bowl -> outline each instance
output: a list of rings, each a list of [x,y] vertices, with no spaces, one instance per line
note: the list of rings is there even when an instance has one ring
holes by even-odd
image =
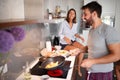
[[[61,50],[61,46],[56,46],[54,47],[58,50]]]

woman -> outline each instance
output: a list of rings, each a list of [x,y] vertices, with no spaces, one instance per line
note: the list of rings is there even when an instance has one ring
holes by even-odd
[[[76,42],[76,43],[80,44],[74,40],[76,39],[74,38],[80,38],[84,43],[84,39],[80,36],[79,35],[78,33],[77,35],[77,28],[78,26],[76,22],[76,13],[75,8],[74,10],[73,8],[69,10],[67,14],[67,18],[61,23],[59,34],[60,38],[60,44],[62,47],[63,50],[67,45],[71,45]],[[79,46],[78,44],[77,46]],[[81,47],[81,44],[80,45]]]
[[[83,53],[79,54],[80,53],[80,49],[81,50],[85,47],[83,45],[78,42],[75,41],[75,38],[80,38],[84,43],[84,38],[83,38],[80,36],[79,35],[77,32],[77,28],[78,26],[76,22],[76,13],[75,8],[74,10],[73,8],[69,10],[67,14],[67,18],[61,23],[59,34],[60,38],[60,44],[62,47],[62,49],[67,50],[73,53],[70,55],[78,55],[78,60],[79,58],[78,65],[79,65],[78,68],[78,73],[81,77],[82,75],[82,73],[80,71],[80,65],[83,58],[84,53],[83,55]]]

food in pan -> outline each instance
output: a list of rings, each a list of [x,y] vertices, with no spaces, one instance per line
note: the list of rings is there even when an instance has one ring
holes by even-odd
[[[56,62],[51,62],[48,64],[47,64],[45,68],[52,68],[58,66],[58,61]]]

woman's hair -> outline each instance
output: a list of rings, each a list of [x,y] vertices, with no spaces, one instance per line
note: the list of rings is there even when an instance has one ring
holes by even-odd
[[[75,16],[72,22],[75,23],[76,23],[76,13],[75,9],[71,8],[68,12],[67,15],[66,20],[68,23],[70,19],[69,18],[70,11],[74,11],[75,12]]]

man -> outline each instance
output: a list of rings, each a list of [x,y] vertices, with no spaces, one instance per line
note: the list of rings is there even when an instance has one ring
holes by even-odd
[[[89,74],[88,73],[87,80],[113,80],[112,76],[114,75],[112,73],[113,69],[113,62],[118,61],[120,58],[120,38],[116,30],[112,27],[102,22],[101,17],[100,19],[102,11],[102,6],[98,3],[95,1],[93,1],[82,7],[83,12],[83,16],[82,17],[91,27],[90,32],[89,30],[88,43],[87,47],[88,53],[88,58],[83,60],[81,64],[81,67],[83,67],[87,69]]]

